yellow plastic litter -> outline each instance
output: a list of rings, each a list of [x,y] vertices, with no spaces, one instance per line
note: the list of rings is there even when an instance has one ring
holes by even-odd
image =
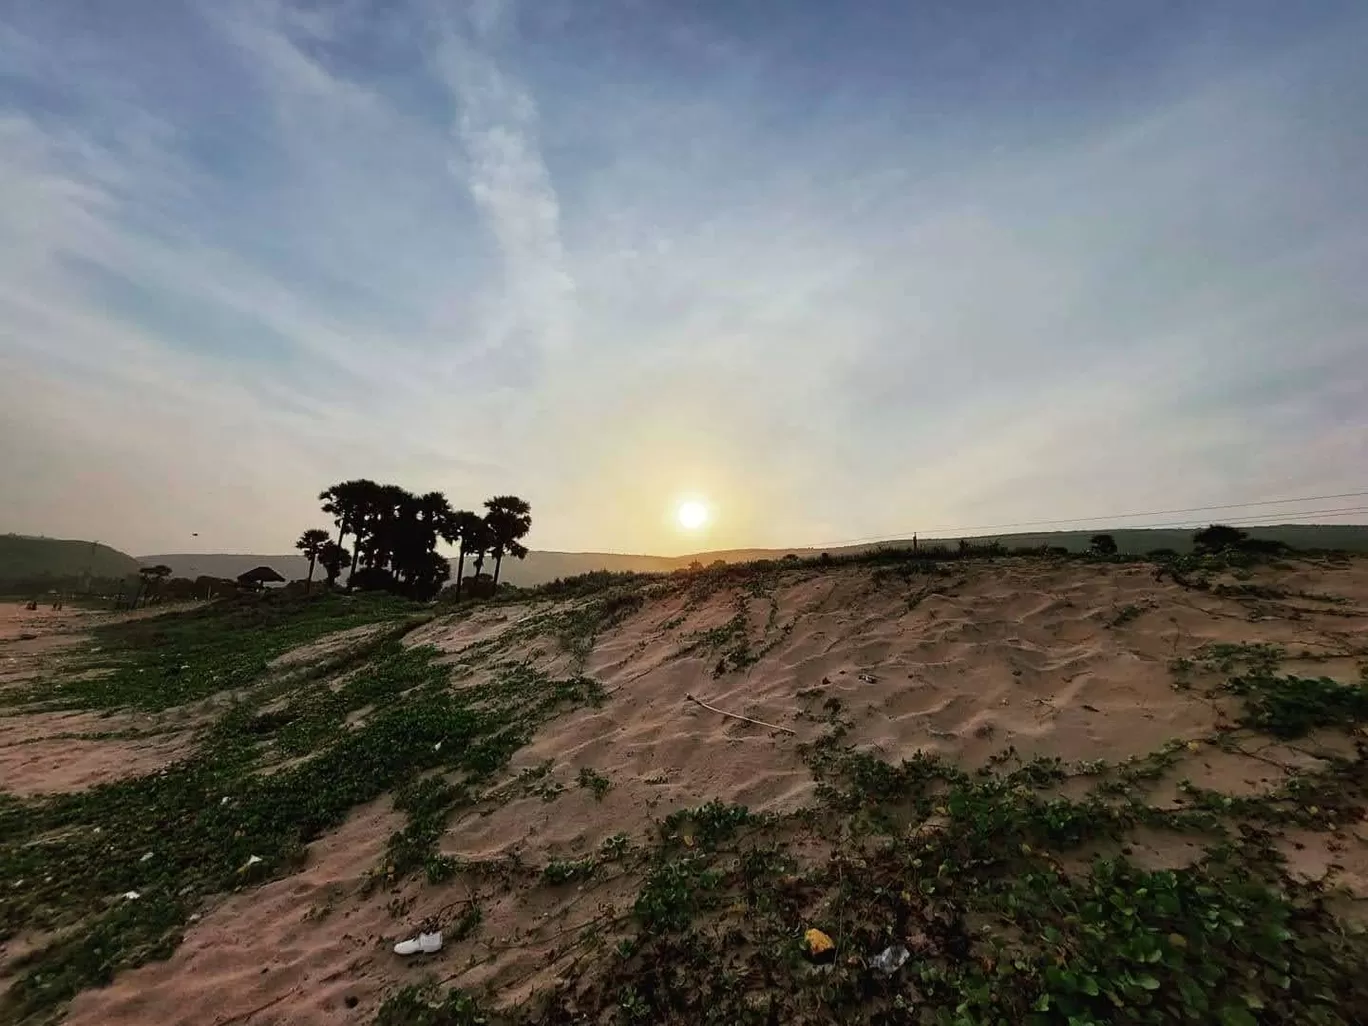
[[[835,946],[833,941],[829,936],[819,929],[811,928],[804,933],[804,943],[810,957],[817,958],[833,953]]]

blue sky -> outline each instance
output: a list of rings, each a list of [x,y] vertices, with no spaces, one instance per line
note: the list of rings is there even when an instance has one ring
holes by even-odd
[[[1368,490],[1368,9],[1358,2],[740,2],[440,0],[7,2],[0,9],[0,530],[98,538],[130,551],[280,551],[317,520],[315,494],[334,480],[361,475],[444,492],[461,506],[510,490],[534,503],[533,547],[668,552],[732,546],[817,544],[932,529]],[[684,496],[704,497],[714,518],[702,535],[682,535],[670,514]]]

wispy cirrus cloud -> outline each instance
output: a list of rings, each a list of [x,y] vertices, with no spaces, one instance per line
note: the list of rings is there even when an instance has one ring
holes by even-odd
[[[574,283],[568,269],[560,232],[560,202],[552,179],[539,148],[537,102],[515,78],[500,68],[493,47],[508,14],[503,4],[483,3],[472,6],[466,29],[450,18],[438,18],[443,34],[432,61],[443,83],[449,88],[456,113],[454,131],[460,147],[450,164],[454,175],[463,182],[497,246],[503,273],[503,316],[494,327],[493,345],[513,345],[527,359],[536,359],[541,351],[558,352],[568,344],[573,332]]]

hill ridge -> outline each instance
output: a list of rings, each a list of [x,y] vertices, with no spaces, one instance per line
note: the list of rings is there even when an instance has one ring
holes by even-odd
[[[885,547],[895,548],[912,545],[912,538],[838,546],[778,548],[755,547],[714,550],[673,556],[585,551],[532,550],[524,561],[505,560],[502,577],[511,584],[527,587],[596,570],[640,572],[669,572],[696,562],[741,562],[762,559],[779,559],[789,554],[810,557],[826,551],[836,556]],[[1106,530],[1067,531],[966,535],[969,540],[986,541],[996,540],[1009,547],[1061,546],[1077,552],[1087,548],[1090,537],[1100,532],[1113,535],[1122,553],[1141,553],[1166,547],[1183,553],[1191,549],[1192,529],[1154,528],[1122,528]],[[234,577],[258,565],[270,565],[292,580],[306,575],[308,562],[299,553],[165,553],[137,557],[141,563],[159,562],[171,566],[175,576],[199,576]],[[1295,548],[1368,551],[1368,525],[1275,524],[1243,527],[1252,537],[1283,541]],[[954,544],[956,537],[935,538],[920,538],[923,544]]]

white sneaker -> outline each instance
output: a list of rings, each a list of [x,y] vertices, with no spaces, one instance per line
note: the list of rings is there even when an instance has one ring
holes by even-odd
[[[406,956],[421,953],[427,954],[434,953],[440,950],[442,946],[442,936],[441,931],[430,933],[422,933],[416,938],[412,938],[396,943],[394,950],[396,954]]]

